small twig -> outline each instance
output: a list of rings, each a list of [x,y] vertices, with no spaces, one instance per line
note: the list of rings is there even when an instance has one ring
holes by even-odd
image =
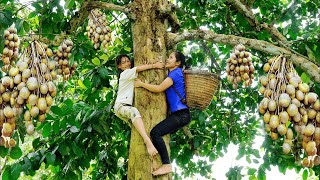
[[[123,24],[122,23],[118,18],[118,17],[121,13],[116,17],[112,12],[111,15],[123,26],[125,25]],[[110,25],[113,21],[109,23]]]

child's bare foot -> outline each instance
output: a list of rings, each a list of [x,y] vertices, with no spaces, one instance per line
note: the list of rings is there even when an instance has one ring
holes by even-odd
[[[172,168],[171,164],[165,164],[163,165],[157,170],[152,173],[155,177],[156,176],[167,174],[171,172],[172,172]]]
[[[146,143],[147,150],[150,156],[154,157],[157,153],[158,155],[158,152],[152,143],[153,142],[148,142],[150,143]]]

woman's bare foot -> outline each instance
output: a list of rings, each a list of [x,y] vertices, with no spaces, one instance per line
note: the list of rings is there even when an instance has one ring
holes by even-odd
[[[172,172],[172,168],[171,164],[165,164],[163,165],[157,170],[152,173],[155,177],[156,176],[167,174],[171,172]]]
[[[154,157],[154,156],[158,154],[158,152],[154,146],[151,141],[148,143],[146,143],[147,150],[150,156]]]

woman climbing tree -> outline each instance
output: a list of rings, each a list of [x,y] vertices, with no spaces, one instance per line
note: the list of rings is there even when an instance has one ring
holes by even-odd
[[[185,57],[182,53],[178,52],[172,52],[166,62],[165,66],[169,71],[168,77],[159,85],[155,85],[144,83],[138,79],[134,82],[136,87],[142,87],[150,91],[159,93],[165,91],[168,104],[169,102],[170,112],[171,112],[169,116],[154,127],[151,131],[151,137],[156,148],[160,154],[163,165],[158,169],[152,173],[155,176],[166,174],[172,172],[172,168],[166,146],[162,137],[163,136],[170,133],[170,134],[175,132],[190,122],[190,114],[189,109],[185,102],[185,90],[184,77],[182,69],[185,64]]]

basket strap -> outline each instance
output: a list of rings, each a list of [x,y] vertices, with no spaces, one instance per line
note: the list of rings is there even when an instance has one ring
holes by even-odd
[[[181,101],[183,104],[187,105],[187,103],[186,99],[182,97],[175,87],[174,84],[172,86],[175,92],[179,97]]]

